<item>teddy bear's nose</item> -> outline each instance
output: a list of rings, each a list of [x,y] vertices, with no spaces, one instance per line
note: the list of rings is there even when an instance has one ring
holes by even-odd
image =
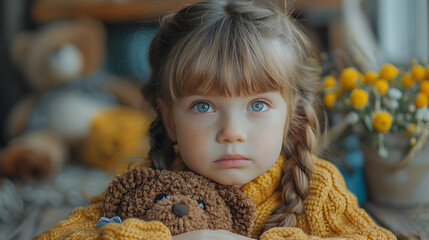
[[[181,203],[173,205],[172,210],[172,211],[176,216],[180,218],[186,215],[187,215],[188,211],[188,205],[183,203]]]

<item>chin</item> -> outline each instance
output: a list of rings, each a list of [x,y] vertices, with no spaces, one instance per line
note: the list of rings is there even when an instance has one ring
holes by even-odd
[[[247,180],[241,177],[235,176],[224,176],[224,177],[217,179],[211,179],[214,181],[220,184],[225,185],[232,185],[240,187],[244,185],[250,181],[251,180]]]

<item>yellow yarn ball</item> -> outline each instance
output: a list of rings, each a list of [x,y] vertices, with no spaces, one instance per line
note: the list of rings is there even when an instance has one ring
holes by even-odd
[[[429,80],[424,80],[420,83],[419,88],[420,92],[424,93],[427,96],[429,96]]]
[[[415,80],[419,80],[424,78],[426,74],[425,69],[423,66],[417,64],[413,66],[412,66],[411,70],[412,76]]]
[[[324,96],[324,103],[327,108],[332,108],[334,106],[337,99],[337,95],[334,93],[326,93]]]
[[[373,85],[381,95],[385,95],[388,91],[389,89],[389,85],[387,81],[383,79],[380,79],[376,80],[373,84]]]
[[[425,94],[420,92],[420,93],[417,94],[414,104],[415,104],[417,108],[422,108],[427,106],[428,104],[428,96]]]
[[[390,130],[390,128],[392,124],[392,116],[387,112],[378,112],[375,116],[372,122],[372,124],[377,131],[381,133],[385,133]]]
[[[385,80],[390,80],[396,77],[397,76],[399,72],[397,68],[393,65],[389,63],[386,63],[388,64],[383,65],[380,70],[380,78],[387,79]]]
[[[336,83],[336,80],[334,76],[330,75],[324,78],[323,85],[323,89],[328,89],[326,88],[334,87]]]
[[[359,76],[359,72],[353,68],[349,67],[349,68],[344,69],[341,74],[339,80],[341,85],[346,88],[346,89],[351,90],[358,87],[356,81],[360,80]]]
[[[126,169],[127,164],[121,164],[130,162],[125,159],[130,160],[131,157],[147,157],[150,147],[149,139],[145,135],[149,128],[152,121],[152,117],[146,115],[141,111],[121,106],[101,110],[96,113],[92,121],[88,136],[85,140],[82,157],[87,164],[103,169],[109,172],[113,172],[114,170],[118,173]]]
[[[354,108],[361,108],[365,106],[368,102],[368,95],[366,91],[361,89],[354,89],[351,94],[350,97],[351,103]]]
[[[409,88],[413,86],[415,82],[415,81],[412,77],[410,73],[406,73],[402,76],[401,81],[401,83],[403,87]]]
[[[377,80],[378,78],[378,73],[374,71],[369,71],[365,73],[364,80],[365,83],[371,83]]]

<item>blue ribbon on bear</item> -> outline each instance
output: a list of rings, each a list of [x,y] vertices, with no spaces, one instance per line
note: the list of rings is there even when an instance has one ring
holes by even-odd
[[[120,217],[119,216],[115,216],[111,218],[103,217],[102,216],[96,225],[96,227],[101,227],[109,223],[122,223],[122,221]]]

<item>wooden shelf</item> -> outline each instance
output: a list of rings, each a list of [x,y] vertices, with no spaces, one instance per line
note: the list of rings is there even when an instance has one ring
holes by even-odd
[[[161,16],[167,13],[174,12],[188,5],[202,0],[35,0],[32,6],[31,13],[33,18],[37,23],[41,23],[56,19],[77,16],[81,15],[85,16],[94,17],[104,21],[113,22],[121,22],[142,20],[154,18]],[[341,0],[297,0],[292,2],[290,7],[296,10],[302,11],[320,9],[334,9],[338,10],[341,6]],[[280,6],[283,6],[283,0],[277,0]]]
[[[172,12],[177,11],[190,4],[201,1],[202,0],[115,0],[36,0],[33,5],[31,11],[32,16],[36,23],[41,23],[56,19],[78,16],[87,16],[97,18],[104,21],[111,22],[122,22],[143,20],[153,18]]]
[[[309,10],[316,10],[325,9],[340,10],[341,8],[342,0],[294,0],[296,1],[292,1],[291,5],[292,9],[304,11]]]

